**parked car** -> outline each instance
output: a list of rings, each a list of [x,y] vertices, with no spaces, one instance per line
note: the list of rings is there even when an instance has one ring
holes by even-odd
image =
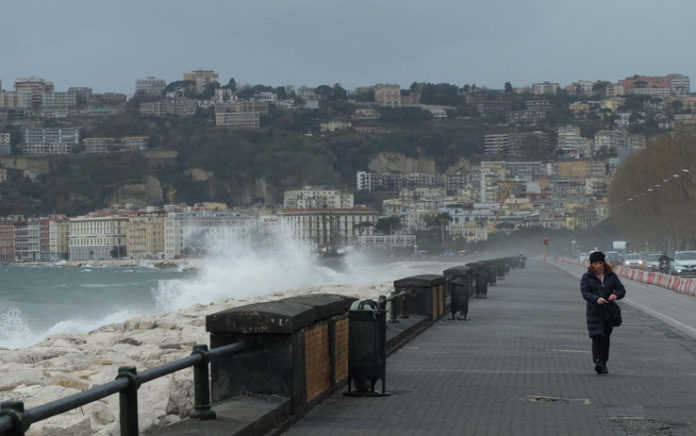
[[[672,270],[672,274],[677,275],[689,275],[696,276],[696,251],[676,251],[671,266]]]
[[[650,271],[658,271],[659,269],[660,264],[659,259],[662,255],[661,253],[651,253],[647,255],[645,260],[644,269]]]
[[[629,253],[624,256],[623,264],[625,267],[642,269],[644,265],[644,261],[640,254],[636,253]]]
[[[586,252],[580,252],[578,255],[578,260],[581,262],[589,262],[589,254]]]
[[[612,251],[610,251],[605,254],[605,262],[613,266],[623,265],[622,264],[623,262],[623,258],[620,253]]]

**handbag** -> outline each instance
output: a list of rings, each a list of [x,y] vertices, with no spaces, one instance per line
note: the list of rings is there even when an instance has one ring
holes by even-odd
[[[614,301],[609,301],[601,306],[599,314],[602,321],[606,324],[616,327],[620,326],[622,322],[621,309],[619,305]]]

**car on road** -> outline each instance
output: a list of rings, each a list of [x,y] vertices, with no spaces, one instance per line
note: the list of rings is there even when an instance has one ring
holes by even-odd
[[[578,260],[581,262],[589,262],[589,254],[586,252],[580,252],[578,255]]]
[[[644,269],[650,271],[658,271],[659,269],[660,264],[659,259],[662,255],[661,253],[651,253],[646,256],[645,260]]]
[[[605,262],[613,266],[623,265],[623,257],[620,253],[612,251],[610,251],[605,254]]]
[[[685,275],[696,276],[696,251],[676,251],[671,265],[672,270],[672,274],[677,275]]]
[[[640,254],[636,253],[629,253],[624,256],[623,266],[627,267],[632,268],[642,269],[644,265],[644,261]]]

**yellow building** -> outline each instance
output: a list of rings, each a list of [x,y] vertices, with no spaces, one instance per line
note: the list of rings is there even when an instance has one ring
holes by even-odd
[[[562,178],[575,179],[581,178],[583,179],[589,176],[591,173],[592,168],[591,161],[587,160],[572,160],[570,161],[561,161],[559,164],[559,174]]]
[[[128,257],[134,259],[156,259],[163,258],[164,254],[164,214],[140,214],[129,218],[127,230],[127,249]]]

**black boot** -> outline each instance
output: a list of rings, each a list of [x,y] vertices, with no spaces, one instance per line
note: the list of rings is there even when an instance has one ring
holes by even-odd
[[[599,373],[600,374],[608,374],[608,371],[606,362],[602,361],[601,364],[601,369]]]
[[[595,366],[594,367],[595,370],[597,374],[602,374],[603,368],[605,368],[605,367],[602,362],[598,359],[594,359]]]

